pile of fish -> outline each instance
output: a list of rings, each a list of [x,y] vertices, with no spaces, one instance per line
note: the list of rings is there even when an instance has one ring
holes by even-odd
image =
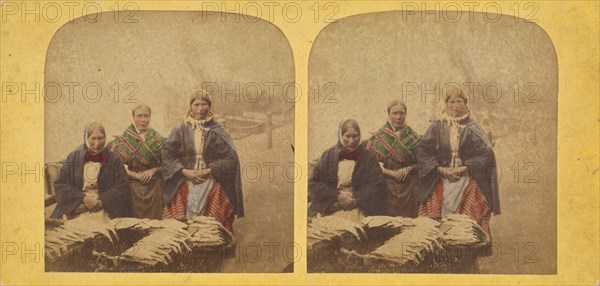
[[[54,221],[48,225],[54,226],[45,232],[45,251],[47,259],[52,262],[56,261],[74,247],[92,239],[98,235],[105,237],[112,243],[116,239],[118,239],[115,229],[110,225],[103,223],[82,218],[80,219],[69,220],[62,223]]]
[[[370,216],[365,218],[360,222],[366,229],[389,230],[397,230],[399,231],[402,227],[414,225],[414,224],[411,218],[400,217],[380,216]]]
[[[308,226],[307,235],[310,245],[310,241],[316,241],[331,240],[335,238],[340,238],[345,235],[351,235],[351,237],[359,241],[363,241],[368,239],[361,223],[356,222],[334,216],[315,217]]]
[[[76,245],[86,242],[93,242],[92,255],[97,258],[95,263],[100,263],[103,269],[122,266],[160,267],[169,265],[190,254],[198,247],[210,246],[215,247],[229,245],[233,240],[233,235],[215,218],[199,216],[184,222],[172,219],[158,220],[131,218],[116,218],[106,223],[102,223],[83,218],[64,221],[53,221],[47,223],[45,248],[48,261],[52,262],[56,261]],[[96,239],[105,237],[106,244],[113,245],[104,249],[96,243]]]
[[[149,234],[137,241],[129,248],[124,251],[118,258],[119,262],[139,263],[144,265],[155,266],[161,263],[164,265],[172,264],[174,255],[181,255],[191,250],[188,244],[191,237],[185,229],[188,225],[173,219],[157,220],[126,218],[119,218],[111,221],[111,223],[118,231],[127,230],[149,230]]]
[[[422,261],[426,253],[431,253],[443,248],[439,241],[440,233],[438,228],[439,222],[426,217],[421,217],[413,219],[403,218],[400,220],[393,220],[395,224],[404,223],[399,227],[401,232],[388,240],[382,245],[368,254],[366,258],[373,259],[381,259],[393,262],[402,265],[412,261],[418,264]],[[385,227],[390,225],[388,223],[382,226]]]
[[[485,237],[480,226],[467,215],[449,215],[440,221],[425,217],[411,218],[383,216],[375,216],[365,217],[360,223],[333,216],[315,218],[309,223],[308,232],[308,240],[309,250],[313,246],[327,242],[331,244],[340,244],[336,253],[326,253],[330,255],[341,255],[337,261],[349,261],[349,258],[360,258],[358,265],[364,267],[380,267],[380,269],[398,267],[415,267],[438,256],[432,254],[442,254],[446,252],[447,248],[459,245],[473,245],[483,241]],[[361,243],[357,246],[350,247],[338,238],[350,235]],[[349,266],[345,265],[340,269],[336,269],[337,272],[347,270]],[[319,271],[318,266],[308,266]]]
[[[198,216],[188,220],[188,226],[187,231],[191,236],[190,241],[191,247],[214,247],[228,245],[233,242],[233,234],[222,225],[219,221],[212,217],[204,216]]]
[[[472,245],[484,241],[485,237],[485,234],[483,230],[473,219],[466,215],[462,214],[451,214],[441,219],[442,223],[439,228],[442,234],[441,237],[442,242],[447,245]]]

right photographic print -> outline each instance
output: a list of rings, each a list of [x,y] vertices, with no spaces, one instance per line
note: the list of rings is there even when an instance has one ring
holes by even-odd
[[[391,11],[364,14],[342,18],[322,29],[313,43],[309,58],[308,149],[309,174],[308,181],[307,272],[406,273],[557,274],[557,146],[558,60],[552,40],[542,28],[533,22],[521,18],[500,14],[429,11]]]

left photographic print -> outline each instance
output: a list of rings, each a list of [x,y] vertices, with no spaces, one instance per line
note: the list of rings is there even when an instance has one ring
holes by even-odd
[[[103,13],[83,16],[62,26],[54,35],[48,47],[44,75],[45,264],[46,272],[223,272],[228,273],[269,272],[292,272],[296,246],[293,241],[293,194],[297,165],[294,161],[294,112],[296,89],[292,50],[284,34],[274,25],[258,18],[230,13],[136,11],[131,13]]]

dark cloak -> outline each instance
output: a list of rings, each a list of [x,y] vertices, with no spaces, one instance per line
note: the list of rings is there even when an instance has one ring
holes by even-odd
[[[474,179],[482,193],[485,197],[489,207],[494,214],[500,214],[500,206],[498,185],[497,168],[495,156],[491,143],[477,122],[468,117],[459,122],[462,125],[459,132],[459,157],[463,164],[467,169],[470,178]],[[421,140],[418,149],[419,179],[419,200],[424,203],[434,190],[436,183],[443,178],[437,171],[437,166],[448,167],[451,162],[452,155],[450,143],[450,127],[447,121],[435,120],[431,125]]]
[[[377,159],[375,155],[360,145],[358,150],[362,154],[361,159],[357,161],[352,174],[352,187],[354,196],[357,200],[358,208],[363,212],[365,216],[382,215],[387,215],[388,209],[386,198],[387,194],[386,187],[383,180],[383,175]],[[337,187],[338,183],[338,173],[339,153],[342,149],[339,144],[325,151],[316,164],[313,172],[309,179],[308,187],[311,204],[307,214],[310,218],[318,213],[326,215],[326,210],[332,203],[336,201],[340,192]]]
[[[244,209],[241,179],[241,172],[239,158],[234,144],[230,136],[220,124],[214,120],[209,120],[203,127],[208,130],[204,133],[203,158],[207,165],[211,170],[213,178],[223,187],[225,193],[234,209],[235,213],[238,217],[244,217]],[[195,155],[194,132],[192,126],[181,121],[170,133],[165,143],[162,156],[162,172],[164,177],[163,194],[163,204],[167,205],[170,204],[175,195],[179,190],[186,179],[181,172],[182,169],[193,169],[196,159]]]
[[[108,160],[101,164],[97,181],[99,197],[102,202],[103,209],[106,210],[110,218],[123,217],[129,216],[129,202],[130,190],[127,183],[128,176],[124,167],[122,161],[118,155],[110,151],[108,147],[102,151]],[[62,163],[61,168],[54,183],[54,187],[57,201],[57,205],[51,216],[53,218],[60,218],[63,214],[68,214],[84,200],[83,186],[84,156],[86,152],[86,146],[83,144],[67,156],[66,160]]]

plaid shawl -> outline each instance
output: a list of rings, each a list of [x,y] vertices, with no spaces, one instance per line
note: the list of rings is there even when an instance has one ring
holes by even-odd
[[[379,160],[383,162],[388,159],[392,164],[397,165],[404,163],[415,163],[417,160],[417,147],[421,139],[421,136],[408,126],[401,129],[399,135],[394,132],[389,122],[386,122],[386,124],[376,132],[372,136],[367,143],[368,149],[375,153]]]
[[[133,124],[131,124],[124,132],[123,134],[115,139],[113,143],[113,150],[119,154],[125,164],[128,165],[130,169],[136,170],[146,170],[160,165],[162,156],[162,151],[164,144],[165,138],[153,129],[149,128],[145,135],[144,141],[137,132]]]

